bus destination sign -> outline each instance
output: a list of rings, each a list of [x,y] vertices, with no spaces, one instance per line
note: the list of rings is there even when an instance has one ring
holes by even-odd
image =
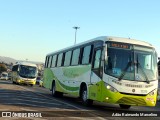
[[[110,43],[110,47],[119,48],[126,49],[130,49],[130,45],[122,43]]]

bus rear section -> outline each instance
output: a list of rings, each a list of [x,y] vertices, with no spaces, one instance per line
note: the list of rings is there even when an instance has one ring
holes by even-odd
[[[25,84],[30,85],[32,86],[36,84],[36,80],[38,71],[37,66],[34,64],[23,62],[21,63],[19,63],[13,66],[12,71],[12,79],[13,83],[20,84]]]

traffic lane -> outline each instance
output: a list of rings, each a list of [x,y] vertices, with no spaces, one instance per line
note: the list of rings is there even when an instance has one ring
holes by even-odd
[[[32,87],[30,86],[18,85],[14,85],[10,84],[10,87],[8,87],[12,89],[7,93],[4,92],[6,91],[1,89],[2,92],[0,92],[3,97],[2,103],[5,100],[4,97],[6,97],[5,94],[11,93],[10,96],[11,98],[15,96],[16,95],[17,96],[16,99],[20,102],[9,104],[8,107],[18,106],[20,111],[22,110],[25,111],[46,111],[48,115],[58,115],[62,116],[66,111],[70,110],[79,111],[75,113],[73,113],[69,112],[70,116],[72,115],[73,116],[76,114],[78,114],[78,116],[82,115],[86,117],[94,116],[95,119],[109,119],[117,119],[121,120],[122,118],[123,117],[116,118],[118,117],[109,117],[114,113],[118,112],[122,112],[125,110],[120,109],[119,106],[115,105],[105,104],[95,102],[93,106],[89,107],[86,107],[82,105],[80,100],[76,98],[68,97],[70,96],[65,96],[61,98],[56,98],[52,97],[50,91],[47,90],[47,89],[36,86]],[[21,90],[17,92],[13,91],[12,92],[13,88],[11,87],[14,87],[14,91],[16,89],[20,90],[19,89]],[[135,119],[131,117],[127,118],[126,117],[122,119]],[[136,111],[136,110],[132,108],[128,111]],[[60,105],[57,105],[56,107],[55,103],[60,103]],[[24,102],[22,98],[26,98],[24,100]],[[5,104],[8,103],[6,100]],[[53,104],[49,104],[52,102],[53,102]],[[66,110],[66,105],[68,106]],[[36,100],[40,99],[39,100],[39,101]],[[47,103],[44,102],[47,101]],[[78,112],[81,111],[83,112]],[[25,94],[24,92],[25,90]],[[37,97],[38,95],[38,99]],[[60,111],[61,109],[61,113]],[[84,113],[85,111],[85,115]]]
[[[46,89],[42,87],[36,86],[31,89],[35,92],[41,93],[39,94],[46,96],[47,96],[47,97],[56,99],[60,101],[60,100],[64,102],[67,102],[71,104],[75,104],[76,107],[77,105],[80,109],[84,109],[87,107],[82,106],[81,100],[73,96],[67,95],[65,95],[61,98],[56,98],[52,97],[51,92],[47,89]],[[132,106],[129,110],[133,111],[137,110],[135,111],[160,111],[160,101],[158,102],[157,100],[157,103],[155,107],[139,106]],[[103,106],[105,110],[106,109],[108,108],[109,109],[123,110],[119,107],[119,105],[114,104],[110,104],[106,103],[96,102],[94,100],[94,108],[96,108],[100,107],[102,109]],[[25,87],[29,88],[31,87],[27,86]]]
[[[31,86],[28,90],[23,88],[23,86],[19,85],[17,85],[9,84],[8,80],[6,85],[5,82],[1,82],[0,85],[0,101],[1,105],[12,105],[13,107],[13,105],[17,106],[15,105],[22,106],[31,106],[39,108],[45,108],[49,109],[48,108],[52,109],[56,108],[56,109],[60,108],[58,109],[77,109],[77,108],[70,106],[67,105],[67,104],[57,101],[59,100],[53,99],[49,99],[40,94],[38,94],[32,91],[31,90],[30,92]]]
[[[16,111],[25,112],[23,111],[30,112],[41,112],[44,116],[49,117],[58,117],[59,120],[59,117],[65,117],[65,119],[70,119],[70,117],[79,117],[81,118],[75,118],[78,119],[85,117],[96,117],[96,115],[92,114],[89,113],[91,112],[83,112],[85,111],[75,106],[58,100],[51,97],[50,98],[46,97],[38,92],[33,91],[34,87],[19,85],[15,85],[10,82],[7,81],[3,82],[0,82],[0,111]],[[101,118],[92,118],[95,119],[104,119],[100,117]],[[81,116],[83,117],[80,117]]]
[[[110,115],[117,113],[115,112],[120,113],[124,113],[122,112],[127,113],[134,113],[138,111],[144,113],[142,112],[147,112],[148,110],[148,114],[149,113],[153,111],[160,111],[160,104],[158,101],[156,107],[144,107],[136,106],[132,106],[131,109],[128,110],[122,109],[118,106],[120,105],[114,105],[105,103],[95,102],[94,101],[94,105],[90,107],[87,107],[83,106],[80,100],[67,95],[63,95],[65,96],[61,98],[53,98],[56,99],[59,101],[61,101],[77,107],[80,109],[87,110],[98,116],[104,116],[102,117],[112,116]],[[46,97],[53,99],[52,95],[51,97],[51,92],[49,92],[49,90],[44,89],[46,88],[42,88],[40,87],[36,86],[31,89],[34,91],[38,90],[37,91],[37,92],[40,91],[40,95],[41,94]],[[132,118],[124,118],[127,119],[134,119]],[[160,119],[156,117],[156,118],[153,119]],[[139,119],[138,117],[137,119]]]

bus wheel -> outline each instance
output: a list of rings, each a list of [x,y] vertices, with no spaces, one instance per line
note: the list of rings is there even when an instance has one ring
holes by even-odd
[[[132,106],[130,105],[129,105],[119,104],[120,108],[124,109],[128,109]]]
[[[16,82],[14,81],[11,82],[14,84],[16,84]]]
[[[52,96],[55,97],[62,97],[63,95],[63,93],[61,92],[56,91],[56,87],[55,82],[53,82],[52,87]]]
[[[81,95],[82,103],[86,106],[91,106],[93,104],[93,100],[87,99],[87,89],[85,85],[82,89]]]
[[[52,86],[52,96],[54,96],[55,98],[56,94],[55,87],[55,83],[53,83]]]

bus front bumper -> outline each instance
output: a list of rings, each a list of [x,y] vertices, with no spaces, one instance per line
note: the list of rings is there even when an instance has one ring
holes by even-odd
[[[106,94],[104,97],[104,102],[118,104],[123,104],[135,106],[155,106],[156,104],[157,99],[157,95],[156,94],[151,96],[151,95],[142,96],[140,95],[135,95],[123,94],[118,92],[114,92],[108,91],[109,94]]]
[[[28,80],[18,79],[16,82],[20,84],[30,84],[35,85],[36,84],[36,80]]]

